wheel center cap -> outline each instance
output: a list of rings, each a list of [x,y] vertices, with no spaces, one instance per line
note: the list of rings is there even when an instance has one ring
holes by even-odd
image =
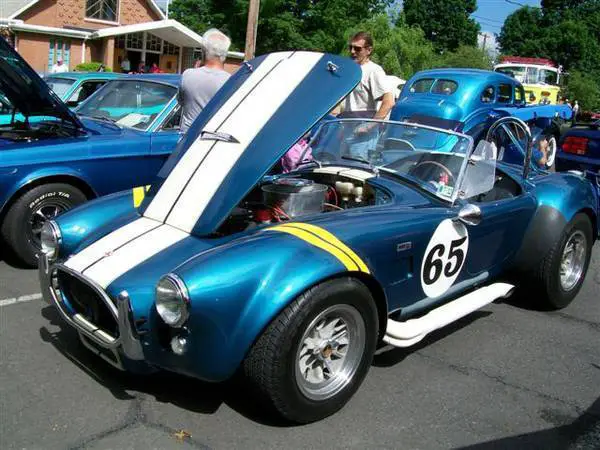
[[[326,358],[330,358],[333,352],[331,345],[327,345],[321,352],[323,357]]]

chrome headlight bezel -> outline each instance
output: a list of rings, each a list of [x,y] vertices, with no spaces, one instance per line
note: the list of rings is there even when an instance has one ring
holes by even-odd
[[[174,328],[181,328],[187,321],[190,314],[190,299],[188,290],[185,284],[181,278],[175,274],[171,273],[162,277],[156,285],[155,294],[155,306],[158,314],[165,324]]]
[[[62,236],[58,224],[52,220],[48,220],[43,224],[40,236],[40,242],[41,252],[47,256],[50,259],[57,257],[59,248],[62,243]]]

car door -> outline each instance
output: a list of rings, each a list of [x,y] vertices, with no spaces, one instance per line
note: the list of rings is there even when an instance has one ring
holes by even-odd
[[[152,164],[156,166],[158,171],[164,162],[173,151],[175,147],[183,135],[180,128],[182,112],[180,106],[176,105],[163,119],[151,134],[151,156]]]

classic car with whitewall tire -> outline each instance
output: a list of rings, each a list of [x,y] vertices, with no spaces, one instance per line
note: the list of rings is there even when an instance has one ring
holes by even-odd
[[[586,275],[592,248],[598,234],[598,196],[589,181],[575,174],[546,172],[528,164],[532,151],[530,128],[517,117],[496,120],[476,147],[467,134],[414,123],[360,119],[323,120],[313,133],[297,168],[287,173],[273,173],[272,166],[359,83],[361,68],[350,59],[330,54],[297,51],[268,54],[247,62],[228,81],[198,117],[158,175],[138,208],[129,191],[97,199],[44,224],[39,274],[43,297],[79,335],[83,344],[116,368],[134,372],[166,370],[217,383],[240,373],[258,402],[288,420],[301,423],[316,421],[335,413],[347,403],[365,379],[379,341],[397,347],[411,347],[430,333],[516,290],[513,273],[535,292],[541,307],[560,308],[575,299]],[[497,132],[524,144],[525,164],[506,163],[498,157]]]
[[[90,199],[126,189],[149,184],[174,148],[181,135],[178,128],[180,116],[176,95],[180,77],[176,75],[155,75],[119,77],[107,82],[73,111],[67,107],[49,87],[4,40],[0,38],[0,98],[9,119],[0,122],[0,238],[3,250],[22,265],[35,267],[40,249],[40,233],[44,222]]]

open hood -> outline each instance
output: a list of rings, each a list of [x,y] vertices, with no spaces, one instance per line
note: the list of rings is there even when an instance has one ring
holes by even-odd
[[[274,53],[259,57],[245,64],[234,74],[200,114],[160,173],[140,208],[143,216],[165,223],[185,232],[201,236],[211,234],[225,220],[232,210],[284,153],[357,85],[361,77],[361,67],[350,59],[335,55],[299,51]]]
[[[55,117],[70,122],[77,128],[84,128],[79,120],[38,75],[4,39],[0,37],[0,91],[24,117],[43,116]]]

